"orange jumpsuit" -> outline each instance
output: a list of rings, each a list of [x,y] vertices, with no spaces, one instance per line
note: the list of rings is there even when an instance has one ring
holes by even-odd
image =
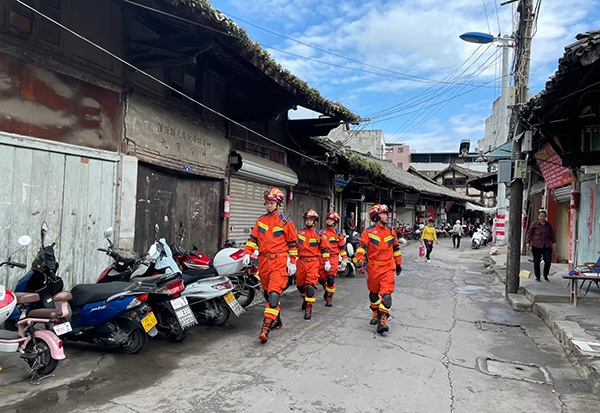
[[[327,227],[321,231],[322,236],[326,239],[328,248],[329,248],[331,268],[329,271],[325,271],[324,266],[326,260],[321,260],[321,264],[319,270],[319,279],[322,284],[324,284],[328,275],[335,277],[337,274],[339,267],[339,255],[343,260],[347,258],[345,239],[344,235],[340,231],[335,228]],[[332,294],[335,292],[335,283],[331,286],[326,284],[326,292]]]
[[[268,293],[273,292],[280,294],[287,285],[288,280],[287,265],[288,254],[291,262],[295,265],[298,253],[297,246],[297,236],[294,224],[291,220],[278,211],[275,215],[263,215],[257,221],[252,231],[244,250],[245,254],[253,254],[258,248],[259,252],[259,274],[263,290]],[[280,304],[275,308],[271,308],[268,303],[265,312],[265,317],[275,319],[279,316]]]
[[[324,237],[319,231],[314,228],[306,228],[298,232],[298,254],[296,283],[300,290],[308,284],[315,286],[319,278],[320,262],[330,258],[330,254],[328,248],[328,244]],[[308,302],[314,302],[316,297],[306,297],[306,292],[301,292],[301,296]]]
[[[356,254],[358,263],[365,263],[365,254],[368,261],[367,266],[367,285],[370,292],[379,295],[392,294],[395,286],[395,275],[396,265],[402,265],[402,256],[396,234],[391,226],[383,226],[376,224],[363,231],[359,243]],[[371,303],[371,309],[375,311],[378,308],[380,312],[389,313],[389,308],[386,308],[380,300]]]

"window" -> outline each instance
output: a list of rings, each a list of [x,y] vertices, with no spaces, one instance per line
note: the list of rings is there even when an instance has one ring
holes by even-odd
[[[36,15],[30,10],[18,4],[10,7],[9,20],[10,32],[21,37],[27,37],[32,36],[48,44],[55,46],[60,46],[60,28],[53,23],[42,17]],[[61,18],[61,0],[29,0],[25,2],[56,21],[60,22]]]
[[[401,146],[399,147],[398,148],[398,153],[403,153],[403,147]]]
[[[398,166],[403,169],[403,162],[399,162]]]

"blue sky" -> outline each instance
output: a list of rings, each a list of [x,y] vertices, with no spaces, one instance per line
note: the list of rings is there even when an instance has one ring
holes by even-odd
[[[500,94],[500,50],[492,46],[479,46],[461,41],[457,36],[469,30],[512,35],[514,6],[500,6],[501,0],[363,0],[212,0],[213,6],[243,27],[254,40],[262,44],[278,62],[317,89],[327,98],[340,102],[359,115],[374,119],[365,128],[383,130],[386,141],[405,142],[418,151],[456,151],[461,139],[470,139],[474,149],[477,141],[483,137],[485,120],[491,113],[492,103]],[[557,70],[557,61],[563,54],[565,46],[574,42],[576,33],[600,29],[600,0],[543,0],[532,48],[530,91],[535,94],[543,90],[546,80]],[[249,25],[239,19],[341,56],[372,65],[367,66],[284,39]],[[349,70],[293,56],[272,49],[279,49],[296,55],[362,70]],[[386,116],[377,113],[393,107],[394,111]],[[443,79],[453,84],[433,83]],[[300,111],[296,117],[309,114]]]

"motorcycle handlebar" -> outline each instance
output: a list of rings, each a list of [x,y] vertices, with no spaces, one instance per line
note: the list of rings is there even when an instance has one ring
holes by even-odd
[[[102,248],[99,248],[96,250],[107,253],[110,252],[106,249]]]
[[[26,264],[19,263],[13,262],[2,262],[4,263],[0,263],[0,267],[6,265],[12,268],[16,267],[19,268],[25,269],[26,268]]]

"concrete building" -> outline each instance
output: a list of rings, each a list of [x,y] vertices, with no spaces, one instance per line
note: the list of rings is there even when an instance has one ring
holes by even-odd
[[[385,154],[385,158],[392,161],[393,164],[400,166],[403,170],[407,171],[410,165],[410,146],[400,143],[386,143],[385,146],[386,150]]]
[[[344,124],[333,130],[326,136],[333,142],[339,142],[357,152],[364,154],[369,154],[374,157],[380,159],[385,159],[385,143],[382,130],[371,130],[353,131],[349,129],[348,125]]]

